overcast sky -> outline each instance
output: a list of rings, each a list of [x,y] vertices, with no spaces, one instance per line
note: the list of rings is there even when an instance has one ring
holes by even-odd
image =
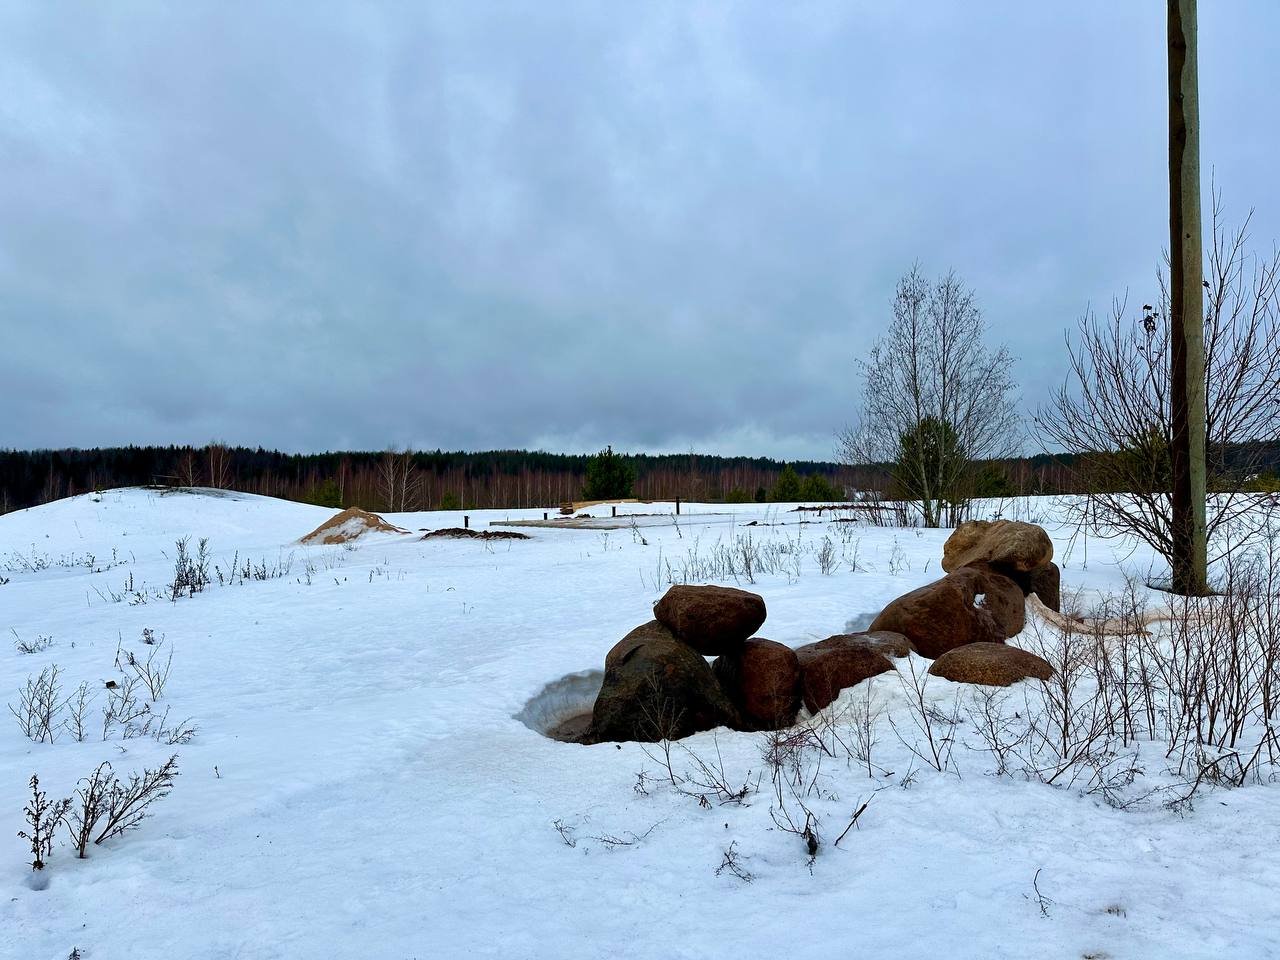
[[[1062,334],[1090,304],[1150,299],[1167,231],[1165,4],[1156,0],[1059,4],[1017,2],[671,3],[247,3],[3,3],[0,7],[0,448],[224,441],[301,451],[385,447],[620,449],[830,458],[833,432],[850,418],[859,387],[854,363],[884,324],[895,279],[918,259],[931,274],[954,267],[977,292],[994,339],[1009,343],[1028,408],[1063,376]],[[1277,181],[1280,5],[1271,0],[1201,2],[1202,157],[1236,216],[1255,206],[1253,237],[1265,251],[1280,234]]]

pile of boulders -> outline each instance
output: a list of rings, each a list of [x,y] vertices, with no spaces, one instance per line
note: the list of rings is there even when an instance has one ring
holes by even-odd
[[[1026,596],[1034,592],[1045,605],[1056,611],[1060,604],[1060,570],[1052,561],[1053,545],[1045,530],[1037,525],[1019,521],[969,521],[960,525],[944,544],[942,566],[948,575],[891,602],[871,624],[871,629],[895,630],[907,636],[918,653],[935,661],[929,673],[959,682],[1005,685],[1031,676],[1046,679],[1052,673],[1048,663],[1031,653],[1005,645],[1004,640],[1023,632],[1026,614]]]
[[[802,704],[812,713],[828,705],[846,687],[893,668],[889,656],[905,656],[911,648],[904,636],[882,632],[835,636],[794,650],[786,645],[754,635],[767,618],[763,597],[742,590],[717,586],[676,585],[670,588],[654,607],[655,619],[632,630],[606,654],[603,685],[594,705],[587,741],[652,741],[681,738],[696,732],[721,726],[750,731],[780,729],[793,724]]]
[[[894,669],[893,660],[915,653],[935,661],[929,673],[952,681],[1004,686],[1031,677],[1048,680],[1053,670],[1042,658],[1003,642],[1024,630],[1027,594],[1035,593],[1048,608],[1059,609],[1060,577],[1049,536],[1037,525],[1013,521],[972,521],[961,525],[945,543],[942,564],[947,576],[892,601],[864,632],[838,635],[794,649],[755,635],[767,618],[763,597],[742,590],[717,586],[676,585],[654,606],[654,619],[633,629],[606,654],[604,676],[584,742],[673,740],[720,726],[749,731],[782,729],[793,724],[802,705],[812,715],[834,702],[842,690]]]

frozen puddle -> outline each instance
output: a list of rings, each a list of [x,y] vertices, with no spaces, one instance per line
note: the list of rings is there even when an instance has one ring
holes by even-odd
[[[529,700],[515,718],[531,729],[549,738],[566,742],[577,742],[587,730],[595,700],[602,686],[603,671],[596,669],[569,674],[546,685],[539,693]]]

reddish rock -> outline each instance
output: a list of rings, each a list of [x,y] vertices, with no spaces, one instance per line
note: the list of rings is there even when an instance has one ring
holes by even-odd
[[[988,608],[978,603],[979,595],[985,600],[986,576],[980,571],[966,568],[904,595],[891,602],[870,625],[870,631],[892,631],[906,636],[918,653],[930,659],[936,658],[951,649],[975,642],[1001,642],[1004,638],[1004,630]]]
[[[793,723],[799,709],[801,671],[796,653],[790,648],[774,641],[761,638],[747,639],[738,650],[720,657],[713,662],[713,671],[727,695],[739,711],[744,727],[755,730],[770,730],[783,728]]]
[[[804,704],[810,713],[816,713],[833,702],[842,690],[855,685],[871,677],[894,669],[893,665],[885,655],[870,648],[861,635],[838,635],[795,649],[801,672],[801,691]]]
[[[977,603],[989,611],[1000,627],[1004,638],[1017,636],[1025,628],[1026,602],[1023,589],[1012,577],[1003,575],[985,563],[977,563],[956,571],[953,576],[974,578],[974,588],[978,595]]]
[[[948,651],[937,659],[928,670],[931,675],[958,682],[998,686],[1008,686],[1023,679],[1032,678],[1047,680],[1053,676],[1053,670],[1049,663],[1033,653],[1002,643],[974,643]]]
[[[767,615],[763,597],[734,588],[705,585],[701,586],[675,585],[668,590],[654,607],[655,619],[671,630],[677,637],[704,656],[720,656],[734,651],[762,625]]]

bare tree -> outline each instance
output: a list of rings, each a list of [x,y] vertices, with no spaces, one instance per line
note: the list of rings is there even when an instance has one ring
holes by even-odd
[[[412,449],[406,448],[402,453],[389,448],[383,455],[378,467],[378,489],[386,510],[393,512],[409,510],[416,502],[419,483]]]
[[[221,489],[227,489],[231,486],[232,480],[230,456],[231,451],[225,444],[219,441],[213,441],[206,447],[206,454],[210,487]]]
[[[865,384],[858,423],[838,434],[838,457],[852,466],[892,463],[895,482],[904,498],[917,502],[921,521],[930,528],[959,521],[973,493],[977,462],[1009,456],[1017,451],[1019,421],[1010,397],[1015,388],[1009,372],[1013,361],[1006,348],[989,349],[985,342],[986,326],[974,294],[952,271],[930,282],[917,264],[897,283],[889,328],[858,366]]]
[[[1155,304],[1143,304],[1141,318],[1129,317],[1125,302],[1116,300],[1106,321],[1088,313],[1080,322],[1076,338],[1067,337],[1070,370],[1066,381],[1035,418],[1046,445],[1074,455],[1067,463],[1087,497],[1075,505],[1083,523],[1100,536],[1132,535],[1153,548],[1172,565],[1176,547],[1171,515],[1173,429],[1169,355],[1170,291],[1164,271],[1158,274],[1159,294]],[[1280,414],[1280,251],[1263,260],[1246,252],[1248,219],[1236,230],[1223,227],[1221,197],[1215,194],[1205,278],[1206,455],[1209,492],[1206,521],[1211,560],[1221,560],[1227,543],[1241,547],[1264,528],[1277,496],[1248,490],[1266,454],[1265,442],[1275,440]]]
[[[180,486],[189,488],[199,486],[200,478],[199,466],[194,448],[186,447],[178,463],[177,470],[177,476]]]

